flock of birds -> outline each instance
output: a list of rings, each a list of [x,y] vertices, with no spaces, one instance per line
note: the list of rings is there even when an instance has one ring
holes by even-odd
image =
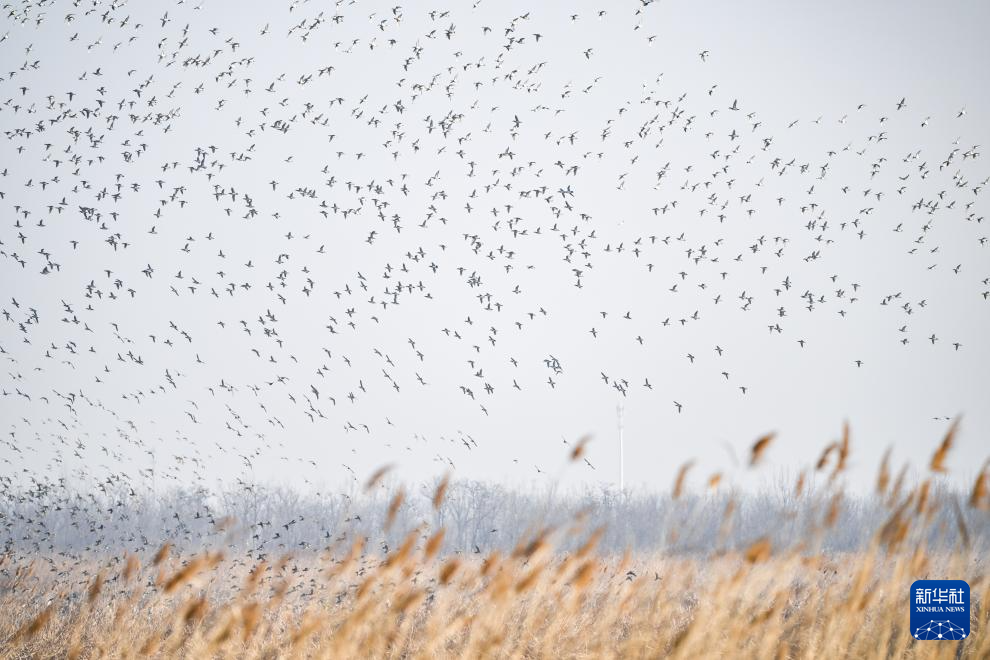
[[[759,103],[705,78],[717,50],[698,47],[670,67],[691,67],[694,88],[675,88],[657,71],[630,87],[596,62],[609,44],[594,41],[598,25],[625,24],[631,48],[654,46],[652,2],[556,16],[549,8],[429,7],[300,2],[263,8],[267,16],[207,4],[6,2],[1,32],[0,311],[0,480],[5,489],[77,478],[103,489],[139,490],[150,482],[208,481],[215,461],[234,460],[245,488],[259,465],[283,459],[295,431],[312,427],[334,463],[361,480],[349,457],[360,445],[333,455],[340,437],[378,452],[429,451],[444,469],[456,467],[457,452],[485,451],[485,420],[569,387],[595,389],[621,400],[636,391],[674,416],[690,408],[700,395],[668,381],[655,355],[701,371],[707,387],[728,387],[738,397],[753,396],[752,374],[732,369],[733,333],[745,327],[809,352],[828,340],[793,331],[796,318],[856,324],[862,307],[883,308],[891,340],[909,351],[938,350],[963,356],[969,346],[927,309],[936,302],[907,289],[879,289],[858,259],[896,255],[918,280],[950,272],[960,294],[983,315],[990,307],[990,275],[982,206],[988,178],[979,145],[953,138],[921,148],[899,148],[941,121],[964,133],[967,116],[928,117],[906,97],[859,103],[840,116],[802,116],[779,125],[762,114]],[[435,415],[464,409],[464,429],[437,439],[419,436],[413,419],[427,404]],[[632,357],[621,366],[595,362],[597,353],[618,346]],[[668,354],[705,331],[726,338]],[[868,355],[849,355],[849,367],[869,369]],[[410,440],[384,442],[393,427]],[[298,463],[321,470],[315,455]],[[591,45],[571,47],[576,32]]]

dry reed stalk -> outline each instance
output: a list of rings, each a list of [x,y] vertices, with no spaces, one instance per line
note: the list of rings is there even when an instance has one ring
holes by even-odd
[[[817,471],[821,471],[827,466],[830,455],[839,450],[839,443],[833,442],[826,446],[816,463],[815,470]]]
[[[823,522],[825,528],[830,528],[834,526],[838,520],[841,509],[842,497],[842,492],[838,491],[831,498],[828,511]]]
[[[431,561],[437,554],[441,548],[445,534],[445,531],[442,527],[429,538],[424,548],[424,557],[425,561]]]
[[[755,441],[751,448],[750,467],[755,467],[761,460],[769,445],[776,435],[775,433],[768,433]]]
[[[955,435],[958,429],[959,419],[953,420],[942,442],[932,457],[930,464],[930,471],[938,473],[946,473],[948,469],[944,466],[944,462],[953,445]]]
[[[990,511],[990,459],[983,464],[983,465],[975,481],[970,495],[969,502],[970,507],[984,511]]]
[[[364,488],[365,492],[369,492],[377,486],[388,472],[394,468],[394,465],[390,464],[386,464],[375,471],[369,478],[365,484]]]
[[[691,460],[683,464],[678,471],[674,484],[672,492],[672,498],[676,500],[682,495],[687,473],[693,465],[695,461]]]
[[[890,468],[890,459],[892,448],[888,447],[883,456],[879,470],[876,483],[876,492],[879,497],[883,498],[886,494],[891,479]]]
[[[570,459],[572,462],[580,460],[585,453],[586,447],[591,440],[591,436],[583,436],[576,444],[570,455]]]
[[[751,544],[746,550],[744,554],[746,561],[752,564],[768,561],[772,553],[772,546],[771,542],[768,538],[764,537]]]
[[[432,498],[432,505],[435,510],[439,511],[446,494],[450,481],[450,476],[448,472],[441,480],[436,489]]]
[[[172,544],[166,541],[159,549],[154,556],[152,560],[152,565],[157,566],[167,559],[171,552]]]
[[[394,522],[398,512],[403,503],[405,498],[405,493],[401,487],[396,493],[390,503],[387,512],[384,529],[388,531]]]
[[[848,421],[843,423],[843,432],[842,437],[839,443],[838,454],[838,459],[836,467],[833,473],[833,477],[838,475],[847,468],[847,464],[850,453],[850,430]]]

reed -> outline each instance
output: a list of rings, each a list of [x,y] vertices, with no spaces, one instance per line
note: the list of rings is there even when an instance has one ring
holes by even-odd
[[[444,551],[445,529],[424,524],[409,530],[399,547],[374,551],[362,539],[317,550],[308,549],[268,561],[227,555],[215,549],[188,554],[167,543],[142,559],[129,551],[107,561],[95,554],[42,556],[8,554],[0,559],[0,658],[446,658],[477,657],[654,658],[989,658],[990,590],[984,559],[973,548],[965,514],[987,515],[987,464],[983,465],[970,492],[950,501],[959,542],[953,547],[929,545],[933,529],[947,523],[930,515],[940,495],[931,479],[944,471],[956,428],[954,423],[927,466],[931,475],[911,488],[902,475],[892,479],[888,453],[882,458],[875,495],[887,503],[888,513],[868,546],[854,553],[822,552],[820,540],[834,528],[846,500],[839,482],[850,452],[849,430],[826,448],[812,469],[829,471],[830,496],[821,498],[821,513],[800,542],[782,548],[763,535],[743,546],[711,548],[701,556],[628,552],[623,555],[598,550],[604,528],[587,529],[581,524],[534,528],[509,554]],[[937,577],[967,579],[972,589],[972,635],[959,642],[916,642],[908,631],[908,586],[916,579]],[[772,433],[752,444],[749,467],[757,466],[771,448]],[[681,503],[691,462],[679,469],[671,495]],[[389,503],[384,525],[393,525],[404,498],[402,490]],[[439,510],[450,482],[444,477],[429,500]],[[723,524],[731,525],[736,508],[730,499]],[[583,456],[584,440],[571,452],[572,461]],[[372,489],[386,474],[382,469],[367,482]],[[707,488],[718,488],[721,476],[707,478]]]

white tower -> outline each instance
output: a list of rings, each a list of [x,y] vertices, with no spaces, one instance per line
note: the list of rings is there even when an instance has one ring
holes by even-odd
[[[624,407],[622,402],[620,401],[617,407],[618,427],[619,453],[619,466],[620,476],[619,480],[620,490],[620,494],[624,494],[624,449],[623,434],[624,428],[623,419]]]

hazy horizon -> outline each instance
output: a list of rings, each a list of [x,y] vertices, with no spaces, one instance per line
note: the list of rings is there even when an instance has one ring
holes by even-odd
[[[990,261],[986,209],[990,45],[980,34],[990,16],[987,3],[688,3],[491,3],[448,8],[214,2],[10,5],[0,28],[2,126],[0,286],[0,474],[11,484],[64,477],[90,485],[125,474],[127,484],[284,483],[308,490],[365,479],[381,465],[394,464],[396,477],[414,483],[445,474],[517,486],[615,484],[619,477],[616,406],[624,405],[625,481],[630,488],[667,490],[684,462],[695,460],[686,485],[698,494],[718,471],[727,486],[749,487],[810,468],[848,422],[851,434],[848,486],[866,491],[888,446],[894,472],[908,461],[920,476],[956,417],[960,428],[946,463],[949,478],[964,489],[982,468],[990,445]],[[759,470],[745,467],[754,440],[776,432]],[[568,452],[587,435],[587,459],[568,465]]]

